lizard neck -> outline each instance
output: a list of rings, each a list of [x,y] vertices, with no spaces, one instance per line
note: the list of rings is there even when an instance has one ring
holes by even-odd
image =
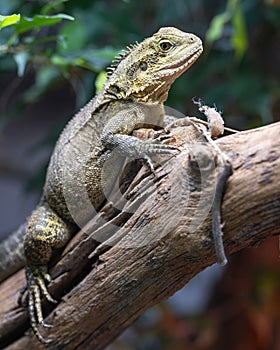
[[[136,91],[130,86],[128,86],[132,84],[128,84],[117,82],[113,82],[109,81],[105,86],[102,94],[104,103],[111,101],[122,100],[129,100],[135,102],[153,104],[163,104],[167,100],[168,94],[170,87],[170,85],[160,81],[154,81],[150,86],[146,86],[142,91],[138,89]]]

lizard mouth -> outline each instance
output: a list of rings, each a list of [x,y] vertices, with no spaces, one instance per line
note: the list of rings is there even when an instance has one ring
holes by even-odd
[[[181,74],[191,66],[203,52],[203,48],[201,44],[198,46],[194,47],[192,51],[188,52],[185,56],[182,56],[180,60],[175,60],[168,66],[163,69],[166,72],[162,75],[164,76],[168,76],[172,75],[176,74],[176,77],[179,76],[175,73],[177,73]]]

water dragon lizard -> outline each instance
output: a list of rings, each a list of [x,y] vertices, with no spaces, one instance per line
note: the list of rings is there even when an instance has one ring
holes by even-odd
[[[47,288],[50,277],[48,273],[48,266],[54,249],[64,246],[78,230],[81,222],[89,220],[91,212],[83,208],[82,193],[86,193],[92,205],[97,209],[104,200],[104,188],[109,188],[118,175],[119,169],[112,167],[106,177],[102,176],[102,170],[105,163],[113,157],[124,156],[135,158],[142,158],[152,167],[151,155],[158,153],[173,153],[175,148],[169,145],[151,140],[141,140],[131,135],[133,130],[145,126],[165,126],[163,103],[167,98],[170,87],[174,81],[194,63],[203,51],[202,42],[196,35],[170,27],[164,27],[141,43],[130,46],[120,55],[108,70],[108,76],[102,91],[77,113],[64,129],[56,144],[50,160],[43,192],[40,202],[26,222],[19,229],[0,245],[0,282],[25,264],[28,296],[28,305],[31,327],[39,340],[45,342],[39,331],[38,325],[49,327],[44,323],[41,307],[41,296],[54,303],[54,301]],[[79,226],[68,204],[69,200],[78,206]]]

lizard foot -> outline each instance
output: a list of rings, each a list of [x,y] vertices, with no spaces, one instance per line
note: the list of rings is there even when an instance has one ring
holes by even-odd
[[[27,266],[26,269],[26,273],[27,285],[26,289],[28,292],[28,298],[27,296],[28,303],[27,307],[29,312],[30,320],[31,327],[34,333],[40,342],[47,344],[52,341],[49,339],[44,339],[40,333],[38,328],[38,324],[39,325],[45,328],[50,328],[53,326],[44,322],[43,318],[42,309],[41,296],[45,297],[49,302],[54,303],[58,303],[49,293],[47,289],[46,284],[50,282],[51,278],[47,271],[47,266]],[[22,299],[23,291],[19,298],[19,303],[22,304]]]
[[[145,144],[146,148],[143,156],[142,156],[145,162],[151,171],[152,172],[154,173],[154,168],[152,158],[151,160],[150,155],[155,154],[165,154],[174,155],[174,151],[180,151],[180,149],[176,146],[171,145],[158,142],[160,141],[158,140],[154,140],[156,141],[148,142]]]

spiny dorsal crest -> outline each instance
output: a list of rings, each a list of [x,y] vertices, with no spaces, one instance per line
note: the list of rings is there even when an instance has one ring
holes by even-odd
[[[128,46],[117,55],[112,62],[112,64],[108,67],[107,68],[107,76],[111,76],[116,69],[120,62],[126,58],[137,46],[138,48],[139,43],[137,41],[133,44],[131,44]]]

